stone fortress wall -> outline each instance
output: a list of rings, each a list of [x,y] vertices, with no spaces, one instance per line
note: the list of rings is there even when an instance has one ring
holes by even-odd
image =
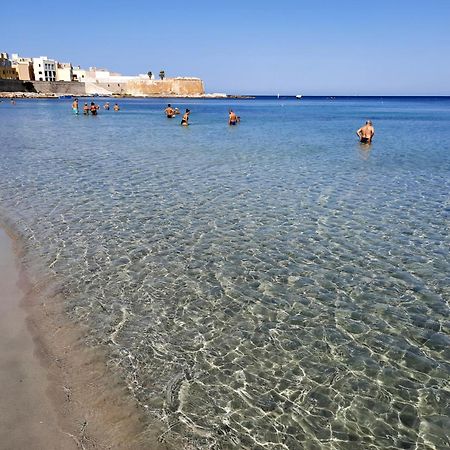
[[[106,82],[98,83],[94,83],[55,81],[54,82],[38,81],[0,80],[0,92],[36,93],[60,95],[74,95],[78,96],[87,95],[114,95],[137,96],[162,97],[172,96],[189,97],[201,96],[205,94],[203,80],[196,78],[169,78],[162,80],[149,80],[137,78],[123,83],[110,83]]]
[[[157,80],[145,80],[139,79],[128,81],[126,89],[128,95],[139,96],[199,96],[205,94],[203,82],[201,79],[195,78],[169,78],[171,79]]]

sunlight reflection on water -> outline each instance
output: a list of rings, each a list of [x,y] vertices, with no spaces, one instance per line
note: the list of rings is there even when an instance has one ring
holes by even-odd
[[[121,366],[132,391],[149,413],[167,421],[168,433],[181,434],[196,448],[344,449],[355,448],[448,448],[450,347],[448,298],[450,266],[448,257],[450,100],[432,101],[373,100],[333,101],[304,99],[300,102],[283,100],[283,109],[277,101],[180,101],[179,108],[190,106],[192,126],[187,130],[162,116],[164,101],[130,100],[121,102],[121,113],[103,112],[97,117],[73,117],[66,101],[17,102],[16,109],[2,105],[0,127],[4,136],[0,166],[0,206],[26,237],[29,254],[59,275],[67,296],[67,312],[76,320],[87,320],[92,330],[89,341],[109,346],[112,360]],[[354,130],[370,115],[378,132],[370,150],[355,142]],[[226,126],[226,112],[231,105],[241,115],[243,123],[232,129]]]

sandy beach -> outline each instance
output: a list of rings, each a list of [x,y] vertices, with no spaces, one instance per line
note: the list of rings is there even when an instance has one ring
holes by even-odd
[[[37,450],[108,449],[139,449],[168,448],[165,443],[150,444],[158,441],[158,426],[146,427],[137,406],[128,396],[125,387],[113,373],[107,368],[102,355],[96,350],[86,348],[82,341],[82,332],[76,327],[68,323],[62,314],[58,295],[49,295],[42,286],[32,285],[19,264],[20,249],[13,235],[0,228],[0,374],[1,396],[0,423],[0,450],[31,449]]]
[[[13,241],[0,229],[0,288],[1,292],[0,303],[0,384],[2,388],[2,407],[0,411],[0,448],[5,449],[23,449],[27,448],[46,449],[73,449],[77,448],[75,441],[63,432],[59,425],[58,412],[54,407],[47,393],[50,386],[46,371],[40,362],[36,354],[36,347],[26,323],[26,312],[19,306],[24,297],[24,291],[19,285],[19,273],[13,250]]]

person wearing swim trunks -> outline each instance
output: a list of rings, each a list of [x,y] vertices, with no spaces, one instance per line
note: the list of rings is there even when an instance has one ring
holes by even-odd
[[[104,109],[107,110],[111,109],[110,108],[110,106],[109,102],[106,102],[104,105]]]
[[[78,115],[79,114],[78,107],[78,99],[75,99],[72,104],[72,110],[75,115]]]
[[[187,126],[189,125],[188,123],[190,112],[189,108],[188,110],[187,108],[186,111],[183,116],[181,121],[181,125],[183,126]]]
[[[116,102],[113,108],[115,112],[120,111],[120,108],[118,104]]]
[[[83,107],[83,114],[85,115],[89,115],[89,107],[88,103],[85,103]]]
[[[171,104],[168,104],[167,108],[165,109],[165,113],[167,118],[173,118],[175,114],[175,112],[171,106]]]
[[[238,118],[234,112],[232,111],[234,110],[229,110],[229,122],[228,120],[229,125],[236,125],[238,122]]]
[[[371,121],[367,120],[365,125],[359,129],[358,129],[356,133],[359,138],[361,143],[370,144],[371,144],[373,137],[375,133],[374,128]]]

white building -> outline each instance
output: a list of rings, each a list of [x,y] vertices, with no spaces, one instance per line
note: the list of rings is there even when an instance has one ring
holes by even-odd
[[[71,64],[69,63],[57,63],[56,80],[57,81],[72,81],[73,79],[73,68]]]
[[[93,67],[90,67],[86,72],[85,81],[92,83],[126,83],[127,81],[134,80],[138,77],[135,76],[124,76],[119,73],[115,72],[111,72],[105,69],[101,69]]]
[[[80,66],[74,66],[72,72],[74,81],[85,82],[86,74],[86,70],[80,68]]]
[[[138,74],[138,78],[144,80],[155,80],[155,76],[152,72],[151,78],[147,75],[149,74]]]
[[[42,56],[38,58],[32,58],[33,62],[33,69],[36,82],[37,81],[56,81],[57,67],[57,61],[49,59],[45,56]]]

